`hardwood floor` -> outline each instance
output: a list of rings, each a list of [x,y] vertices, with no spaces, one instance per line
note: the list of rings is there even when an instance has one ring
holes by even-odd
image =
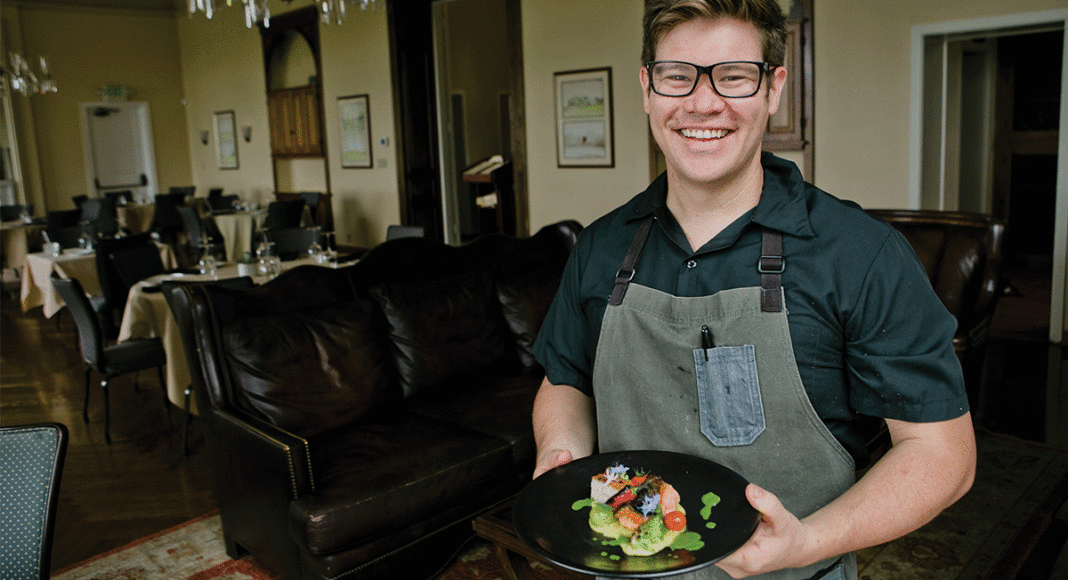
[[[111,381],[111,446],[104,442],[103,403],[98,374],[93,373],[88,425],[81,420],[85,367],[79,352],[74,324],[68,313],[62,312],[58,331],[54,320],[45,320],[39,308],[23,314],[17,300],[5,297],[0,303],[0,424],[5,426],[55,420],[69,427],[70,437],[61,484],[52,557],[52,571],[60,569],[213,510],[216,506],[209,486],[208,469],[198,420],[192,422],[189,457],[182,450],[181,428],[184,412],[177,408],[166,409],[156,372],[139,373],[139,390],[135,390],[133,374]]]
[[[96,374],[90,402],[90,424],[82,422],[83,368],[73,323],[68,314],[62,312],[58,331],[54,320],[45,320],[39,308],[23,314],[16,299],[0,299],[0,426],[56,420],[67,425],[71,434],[61,488],[51,569],[57,570],[216,509],[210,489],[207,460],[200,422],[192,421],[190,456],[183,455],[181,438],[182,410],[164,408],[163,397],[155,372],[141,372],[140,390],[135,392],[132,375],[112,381],[112,445],[105,444],[103,432],[103,402]],[[1020,316],[1043,316],[1042,308],[1025,302],[1042,298],[1041,293],[1029,291],[1004,302],[1007,315],[999,318],[1013,323],[1013,329],[998,331],[988,356],[988,413],[983,426],[991,430],[1068,448],[1068,394],[1063,393],[1068,382],[1068,349],[1047,344],[1040,324],[1023,321]]]

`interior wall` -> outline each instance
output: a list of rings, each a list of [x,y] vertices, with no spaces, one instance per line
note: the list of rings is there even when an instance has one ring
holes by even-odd
[[[19,128],[20,153],[28,171],[24,171],[28,200],[38,205],[37,211],[73,208],[72,196],[96,194],[87,190],[85,162],[81,134],[80,103],[101,101],[97,90],[106,85],[123,85],[132,89],[131,100],[148,102],[150,110],[158,179],[162,187],[188,184],[190,180],[190,162],[187,143],[188,139],[181,102],[183,97],[182,72],[178,55],[177,29],[173,15],[131,10],[73,9],[51,5],[31,6],[8,3],[2,7],[6,29],[18,28],[10,40],[22,40],[10,48],[19,51],[36,66],[36,56],[46,56],[59,89],[58,93],[26,97],[17,92],[13,97]]]
[[[524,0],[522,14],[528,157],[528,183],[531,231],[559,220],[574,219],[585,225],[626,201],[644,189],[649,181],[648,119],[643,110],[638,72],[640,68],[642,0],[618,0],[609,8],[600,0],[572,0],[566,3],[547,0]],[[615,168],[557,168],[554,96],[554,73],[611,66]]]
[[[814,0],[815,140],[815,170],[816,184],[837,196],[852,199],[869,208],[905,208],[909,206],[910,38],[912,26],[921,24],[988,17],[1068,7],[1068,0],[1019,0],[1009,3],[998,0],[980,0],[933,2],[926,0],[898,0],[894,2],[873,2],[866,0]]]

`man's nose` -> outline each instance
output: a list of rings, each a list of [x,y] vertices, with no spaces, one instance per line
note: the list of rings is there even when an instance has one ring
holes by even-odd
[[[724,106],[725,102],[724,98],[718,94],[715,90],[709,73],[700,73],[697,84],[693,91],[687,98],[688,106],[691,111],[695,112],[718,111]]]

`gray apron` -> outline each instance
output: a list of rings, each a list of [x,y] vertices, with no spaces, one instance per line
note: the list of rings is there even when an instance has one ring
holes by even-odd
[[[781,234],[765,230],[759,268],[763,286],[733,289],[702,297],[678,297],[630,282],[642,248],[655,219],[650,216],[643,223],[620,270],[602,324],[594,365],[593,380],[600,452],[649,449],[690,453],[724,465],[778,496],[786,508],[801,519],[834,500],[855,482],[854,461],[817,416],[803,387],[794,358],[781,285]],[[760,576],[771,579],[857,579],[855,555],[849,554],[840,559],[821,562],[802,569],[788,569]],[[677,578],[730,578],[721,569],[711,566]]]

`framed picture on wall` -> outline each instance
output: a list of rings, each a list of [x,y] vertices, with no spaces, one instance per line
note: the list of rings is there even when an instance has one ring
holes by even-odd
[[[343,168],[372,168],[371,132],[369,110],[369,98],[367,94],[338,97],[341,147],[341,163]]]
[[[611,83],[611,67],[554,73],[557,146],[558,167],[614,167],[614,148]]]
[[[233,111],[223,111],[214,113],[214,128],[218,167],[222,169],[239,169],[237,146],[235,115]]]

